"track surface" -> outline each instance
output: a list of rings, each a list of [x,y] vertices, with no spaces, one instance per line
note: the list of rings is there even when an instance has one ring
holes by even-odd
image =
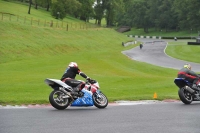
[[[176,59],[167,55],[166,56],[165,49],[167,46],[167,42],[163,40],[154,39],[156,40],[148,39],[140,39],[137,41],[141,41],[144,43],[144,47],[140,50],[139,46],[132,49],[125,51],[121,52],[124,54],[131,58],[131,59],[139,61],[144,62],[158,66],[169,68],[177,69],[178,70],[182,68],[184,64],[188,63],[192,65],[192,70],[196,72],[200,72],[200,64],[191,62],[184,61],[182,60]]]
[[[9,109],[0,109],[0,133],[59,133],[57,132],[74,133],[199,133],[200,129],[199,125],[199,121],[200,115],[199,110],[200,102],[195,102],[190,105],[185,105],[180,102],[157,102],[153,103],[146,104],[124,105],[119,106],[114,104],[104,109],[98,109],[95,107],[70,107],[65,110],[60,111],[55,109],[51,107],[40,108],[36,108],[16,109],[17,108]]]

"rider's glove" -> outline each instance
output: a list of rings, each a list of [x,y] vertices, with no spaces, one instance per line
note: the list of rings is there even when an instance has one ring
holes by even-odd
[[[89,81],[92,79],[89,77],[85,78]]]

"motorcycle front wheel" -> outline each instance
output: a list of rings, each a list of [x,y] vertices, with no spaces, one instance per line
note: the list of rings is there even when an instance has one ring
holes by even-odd
[[[185,104],[189,104],[192,103],[193,99],[192,94],[188,92],[188,91],[184,89],[184,87],[180,89],[179,90],[178,92],[180,100]]]
[[[59,110],[63,110],[67,108],[68,107],[70,103],[70,99],[69,98],[65,98],[66,95],[61,91],[59,90],[55,90],[51,92],[49,96],[49,101],[53,107]]]
[[[108,101],[107,97],[101,92],[96,93],[98,92],[94,93],[92,97],[93,99],[94,104],[96,107],[101,109],[107,107],[108,103]]]

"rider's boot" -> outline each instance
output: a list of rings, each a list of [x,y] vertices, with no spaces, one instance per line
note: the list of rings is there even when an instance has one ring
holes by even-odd
[[[81,90],[81,85],[80,83],[77,87],[73,88],[73,92],[72,90],[71,94],[78,95],[82,97],[84,94]]]

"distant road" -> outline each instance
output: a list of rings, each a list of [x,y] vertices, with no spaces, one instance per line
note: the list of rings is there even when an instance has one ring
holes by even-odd
[[[139,46],[132,49],[121,52],[124,54],[131,58],[131,59],[139,61],[144,62],[158,66],[169,68],[176,69],[178,70],[182,68],[184,64],[188,63],[192,65],[192,70],[196,72],[200,72],[200,65],[199,63],[195,63],[181,60],[168,56],[165,52],[165,48],[167,47],[167,43],[165,40],[153,39],[138,39],[138,41],[140,41],[144,43],[143,48],[140,50]]]

